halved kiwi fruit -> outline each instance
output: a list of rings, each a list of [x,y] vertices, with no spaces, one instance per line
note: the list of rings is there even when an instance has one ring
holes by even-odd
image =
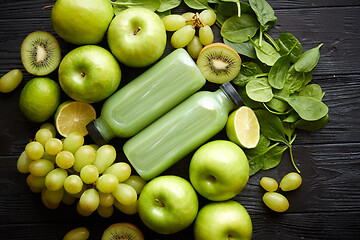
[[[102,237],[101,240],[144,240],[144,237],[142,233],[138,227],[130,223],[115,223],[117,224],[113,224],[107,228],[104,232]]]
[[[208,45],[203,48],[199,54],[197,61],[197,65],[207,80],[214,83],[221,84],[232,80],[239,74],[241,65],[241,59],[238,53],[226,44],[222,43],[214,43]]]
[[[51,34],[47,32],[43,31],[36,31],[29,34],[24,40],[21,46],[21,59],[24,66],[27,71],[31,74],[38,76],[43,76],[48,74],[54,71],[58,66],[60,62],[61,58],[61,52],[59,44],[56,38]]]

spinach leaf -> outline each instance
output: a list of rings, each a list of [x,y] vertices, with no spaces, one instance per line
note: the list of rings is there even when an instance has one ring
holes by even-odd
[[[237,89],[240,96],[242,100],[243,104],[253,109],[257,109],[262,108],[262,104],[260,102],[254,101],[248,97],[247,93],[246,95],[246,91],[245,87],[240,87]]]
[[[236,4],[237,8],[237,16],[240,17],[241,15],[241,11],[240,0],[221,0],[224,2],[232,2]]]
[[[153,11],[155,11],[160,7],[161,1],[161,0],[118,0],[115,2],[110,1],[113,6],[115,15],[119,14],[122,11],[128,8],[133,7],[142,7],[147,8]]]
[[[294,65],[293,65],[289,68],[285,82],[285,84],[287,87],[290,93],[294,93],[294,92],[299,90],[309,82],[311,81],[312,77],[312,72],[306,72],[308,73],[300,72],[296,71]]]
[[[315,131],[319,130],[324,127],[327,123],[329,119],[329,115],[327,114],[322,118],[316,121],[307,121],[303,119],[298,120],[294,125],[295,128],[307,131]]]
[[[156,10],[159,12],[165,12],[174,8],[178,7],[182,1],[183,0],[162,0],[160,5],[158,9]]]
[[[314,121],[318,120],[323,117],[328,113],[328,107],[321,101],[317,99],[311,97],[305,96],[298,96],[294,95],[296,96],[285,97],[279,96],[275,96],[275,97],[285,101],[297,112],[302,119],[309,121]]]
[[[237,14],[236,4],[234,3],[227,2],[223,2],[217,5],[217,7],[216,18],[217,22],[221,25],[229,18]]]
[[[284,152],[288,147],[286,146],[282,146],[284,147],[275,147],[266,152],[262,157],[264,159],[262,160],[263,164],[262,170],[267,170],[275,167],[280,163],[282,156]]]
[[[296,111],[292,110],[286,118],[282,120],[283,122],[290,123],[294,123],[300,119],[301,119],[299,115],[298,115]]]
[[[246,76],[254,76],[260,74],[264,73],[263,72],[261,68],[257,63],[253,62],[243,62],[241,65],[241,67],[240,72]]]
[[[184,0],[185,4],[189,7],[193,9],[201,10],[204,9],[211,9],[208,4],[207,0]]]
[[[289,146],[290,145],[288,141],[285,137],[285,132],[284,127],[279,117],[263,109],[259,109],[254,111],[259,121],[261,134],[262,134],[269,139],[275,141],[281,142]]]
[[[249,166],[249,175],[251,176],[258,172],[259,171],[263,168],[263,160],[259,155],[258,157],[252,158],[248,158]]]
[[[290,55],[286,54],[277,59],[273,66],[271,68],[269,72],[268,79],[270,85],[274,88],[278,89],[282,89],[284,86],[291,60]]]
[[[294,45],[296,45],[290,54],[291,58],[291,62],[294,63],[299,59],[302,53],[302,46],[295,36],[294,36],[290,33],[281,33],[276,41],[280,49],[280,54],[283,55],[287,54]]]
[[[323,93],[321,87],[317,84],[310,84],[306,86],[299,92],[300,97],[301,96],[306,96],[315,98],[319,100],[322,100],[323,96]]]
[[[171,10],[165,10],[167,11],[160,12],[156,11],[155,13],[162,19],[167,16],[171,14]]]
[[[276,18],[275,13],[271,6],[264,0],[249,0],[249,3],[251,7],[255,13],[260,24],[263,27],[264,31],[268,31],[277,21],[277,16]]]
[[[274,47],[265,41],[263,41],[263,44],[261,48],[259,45],[259,39],[251,40],[253,39],[249,38],[255,49],[256,54],[259,60],[269,66],[273,66],[277,59],[281,57],[281,55],[276,51]]]
[[[284,113],[288,110],[289,106],[286,102],[283,101],[276,98],[272,98],[269,102],[266,103],[266,106],[280,113]],[[278,95],[286,97],[290,95],[287,89],[285,88],[283,88],[279,90],[275,89],[273,89],[273,93],[274,95]]]
[[[223,40],[225,44],[229,46],[233,49],[240,54],[251,58],[256,59],[256,54],[255,50],[253,46],[249,41],[238,43],[231,42],[224,38]]]
[[[259,29],[259,25],[256,19],[252,16],[247,14],[244,14],[240,17],[236,16],[236,15],[229,18],[224,22],[221,28],[220,32],[221,36],[232,42],[244,42],[248,41],[249,37],[253,37]]]
[[[324,43],[320,44],[316,47],[309,50],[308,50],[301,55],[298,61],[294,63],[295,67],[295,70],[299,72],[310,72],[317,64],[320,57],[320,48],[323,44]]]
[[[262,78],[257,78],[250,81],[246,84],[246,92],[249,98],[255,101],[262,102],[266,102],[270,101],[273,97],[272,87],[268,84],[268,81],[266,77],[260,77]]]

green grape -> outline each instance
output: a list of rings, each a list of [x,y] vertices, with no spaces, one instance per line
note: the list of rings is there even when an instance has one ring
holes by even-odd
[[[185,25],[185,26],[178,30],[174,32],[171,38],[171,45],[175,48],[182,48],[189,44],[189,43],[193,38],[195,34],[195,29],[190,25]]]
[[[62,240],[86,240],[88,239],[90,234],[88,229],[85,227],[80,227],[76,228],[71,230],[72,231],[67,232],[65,236],[64,236]]]
[[[107,193],[99,192],[100,203],[99,204],[100,206],[107,207],[112,206],[114,204],[114,200],[115,200],[113,195],[111,193]]]
[[[271,210],[278,212],[285,212],[289,207],[289,203],[286,197],[279,193],[275,192],[266,192],[263,196],[263,201],[267,207],[268,206]]]
[[[170,15],[168,15],[163,18],[163,21],[166,31],[175,31],[181,28],[186,25],[186,19],[182,15],[172,14]]]
[[[108,173],[112,174],[117,177],[119,182],[122,182],[128,179],[131,174],[131,169],[130,165],[124,162],[119,162],[111,165],[104,173]]]
[[[23,151],[19,157],[17,161],[17,168],[19,172],[24,173],[28,173],[29,171],[29,166],[32,161],[30,158],[28,158],[25,151]]]
[[[122,183],[124,183],[131,186],[136,190],[137,194],[140,194],[143,188],[146,184],[146,181],[144,179],[137,175],[131,175],[127,180]]]
[[[291,172],[284,176],[282,180],[281,179],[280,184],[279,186],[282,191],[291,191],[297,189],[302,184],[302,180],[301,175],[295,172]]]
[[[62,197],[62,202],[67,205],[71,205],[75,203],[76,202],[76,198],[66,191],[64,191],[63,198]]]
[[[96,152],[95,160],[93,164],[95,166],[98,168],[100,174],[102,173],[115,161],[116,157],[116,151],[114,147],[110,145],[104,145],[100,147]]]
[[[60,152],[62,151],[63,145],[63,144],[61,140],[56,138],[50,138],[45,144],[45,150],[48,154],[52,155],[56,155]]]
[[[83,167],[80,172],[80,177],[84,183],[88,184],[92,184],[92,183],[96,182],[99,176],[99,172],[96,166],[92,165],[87,165]]]
[[[212,26],[216,21],[216,15],[214,11],[209,9],[205,10],[204,9],[201,13],[200,11],[199,17],[202,23],[206,24],[204,25]]]
[[[30,163],[28,168],[30,173],[34,175],[35,176],[45,176],[51,171],[54,169],[54,165],[51,161],[44,159],[37,159],[39,160],[34,160]]]
[[[199,29],[199,39],[201,43],[201,44],[205,45],[209,45],[209,44],[213,43],[214,37],[212,29],[207,25],[205,25]]]
[[[114,211],[114,207],[112,205],[108,207],[99,206],[97,209],[98,214],[102,217],[104,218],[108,218],[111,217]]]
[[[182,15],[185,19],[187,25],[193,25],[195,21],[195,13],[191,12],[187,12],[183,14]]]
[[[197,59],[198,56],[200,52],[203,48],[203,46],[200,41],[198,36],[194,36],[194,37],[187,46],[187,50],[189,54],[193,59]]]
[[[52,191],[46,188],[44,188],[41,195],[42,199],[43,202],[45,206],[52,209],[52,207],[53,207],[57,208],[61,202],[63,197],[64,191],[64,190],[62,187],[61,189],[56,191]]]
[[[71,152],[67,151],[61,151],[56,155],[55,162],[57,165],[59,167],[63,169],[68,169],[72,167],[75,161],[75,157],[74,156]]]
[[[76,132],[72,132],[64,139],[63,146],[63,150],[69,151],[74,154],[82,145],[83,147],[84,142],[84,138],[81,133]]]
[[[65,179],[64,184],[64,188],[67,192],[71,194],[75,194],[80,193],[83,189],[83,182],[79,176],[77,175],[70,175]]]
[[[59,189],[63,188],[65,179],[68,177],[68,174],[66,170],[60,168],[56,168],[48,173],[45,178],[45,185],[49,190],[54,191],[61,190]]]
[[[75,161],[73,167],[75,171],[80,172],[83,167],[94,163],[96,154],[94,149],[91,146],[87,145],[83,145],[85,146],[81,146],[75,153]]]
[[[49,129],[45,128],[41,128],[43,129],[39,129],[36,133],[35,136],[35,140],[40,143],[44,146],[45,146],[45,143],[51,138],[53,138],[53,134],[52,133]]]
[[[23,73],[18,69],[14,69],[3,75],[0,79],[0,92],[4,93],[8,93],[12,91],[19,85],[23,78]]]
[[[51,155],[46,152],[45,151],[42,157],[42,159],[45,159],[50,161],[55,164],[56,155]]]
[[[78,214],[84,217],[87,217],[89,216],[94,212],[90,212],[85,210],[81,208],[80,203],[78,200],[76,207],[76,211],[77,209]]]
[[[260,184],[266,191],[273,192],[277,190],[278,188],[278,184],[275,179],[268,177],[262,177],[261,181],[260,179]]]
[[[25,146],[25,150],[27,157],[33,160],[37,160],[39,159],[43,156],[44,152],[44,148],[42,144],[38,142],[30,142]]]
[[[30,189],[38,190],[35,192],[41,192],[41,190],[45,188],[45,177],[43,176],[36,176],[32,174],[29,174],[27,177],[26,181],[27,185],[31,188]]]
[[[123,213],[124,213],[128,215],[132,215],[137,213],[137,199],[134,203],[127,205],[121,204],[119,201],[115,200],[114,205],[115,207]]]
[[[80,198],[79,202],[81,209],[82,209],[88,212],[93,212],[98,208],[100,200],[99,199],[99,195],[97,191],[95,189],[91,188],[84,191]]]
[[[57,130],[56,130],[55,126],[51,123],[43,123],[40,127],[40,129],[49,129],[51,132],[52,133],[52,137],[56,137]]]
[[[128,205],[132,204],[137,201],[137,193],[133,187],[124,183],[119,183],[115,191],[112,193],[117,201],[122,204],[124,205]]]
[[[117,178],[117,177],[112,174],[108,173],[106,173],[99,177],[97,181],[96,182],[96,186],[98,190],[104,193],[111,193],[115,191],[119,182]]]

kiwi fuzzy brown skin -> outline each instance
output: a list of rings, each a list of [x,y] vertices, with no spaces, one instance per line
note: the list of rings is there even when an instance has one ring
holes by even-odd
[[[144,237],[140,229],[136,226],[130,223],[123,222],[121,223],[116,223],[111,225],[105,230],[101,239],[102,240],[144,240]]]
[[[197,64],[199,68],[204,75],[207,80],[214,83],[221,84],[232,80],[239,74],[241,66],[241,59],[238,53],[226,44],[222,43],[211,43],[213,44],[206,45],[200,52],[197,60]],[[213,60],[217,60],[222,62],[222,68],[218,68],[213,65]]]
[[[43,31],[36,31],[29,34],[23,41],[21,47],[21,58],[23,65],[27,72],[34,75],[39,76],[44,76],[52,72],[59,66],[61,59],[61,50],[58,42],[56,38],[50,33]]]

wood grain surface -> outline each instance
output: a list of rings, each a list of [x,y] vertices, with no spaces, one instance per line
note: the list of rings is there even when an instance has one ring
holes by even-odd
[[[358,239],[360,232],[360,53],[360,1],[356,0],[298,0],[267,0],[275,11],[278,21],[269,34],[275,39],[283,32],[289,32],[296,36],[306,50],[323,43],[320,60],[313,73],[313,83],[319,84],[325,92],[324,102],[328,105],[330,119],[326,127],[316,132],[299,131],[293,147],[294,160],[301,171],[303,183],[299,189],[285,194],[291,204],[288,212],[277,214],[268,209],[261,200],[264,191],[259,184],[261,177],[269,176],[279,180],[287,173],[294,170],[286,151],[279,166],[274,169],[259,172],[250,178],[244,190],[235,199],[247,209],[252,219],[253,227],[253,239]],[[56,211],[45,208],[41,202],[40,195],[32,193],[26,185],[26,175],[18,172],[16,168],[16,161],[26,145],[34,136],[40,125],[28,122],[21,114],[18,105],[18,100],[22,87],[33,77],[24,70],[20,58],[20,48],[22,41],[29,33],[39,30],[48,31],[56,36],[59,41],[63,56],[72,49],[76,47],[60,39],[53,30],[50,23],[50,9],[41,9],[56,2],[38,0],[26,1],[0,0],[0,76],[14,68],[20,68],[24,74],[24,79],[16,90],[6,94],[0,92],[0,239],[61,239],[68,230],[81,226],[87,226],[91,233],[90,239],[100,239],[103,231],[111,224],[117,222],[130,222],[136,224],[143,230],[146,239],[194,239],[192,226],[176,234],[170,235],[157,234],[145,227],[137,215],[129,216],[116,211],[110,219],[104,219],[96,214],[86,217],[79,216],[74,206],[61,205]],[[188,167],[191,154],[163,174],[175,174],[188,179]],[[146,70],[129,68],[121,65],[123,76],[121,87]],[[118,161],[126,161],[121,149],[124,139],[116,139],[111,142],[118,150]],[[182,3],[173,13],[183,13],[189,9]],[[226,139],[226,133],[222,131],[212,139]],[[221,41],[218,28],[214,27],[216,41]],[[168,44],[164,56],[174,49]],[[96,103],[95,107],[99,114],[102,103]],[[56,71],[49,76],[57,81]],[[200,202],[203,206],[207,201],[200,197]],[[100,45],[107,47],[105,39]],[[214,87],[206,85],[206,90]],[[63,101],[67,98],[64,94]]]

